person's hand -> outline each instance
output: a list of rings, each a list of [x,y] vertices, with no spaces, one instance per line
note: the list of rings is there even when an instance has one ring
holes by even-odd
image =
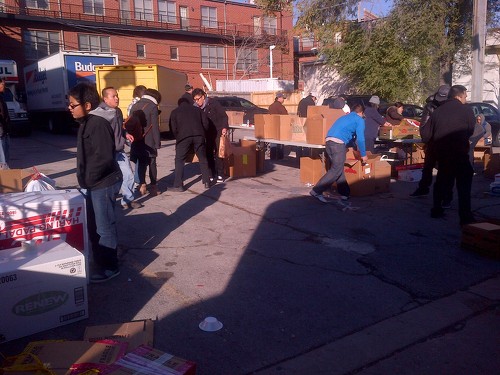
[[[130,134],[127,133],[126,135],[126,139],[131,142],[132,142],[134,141],[134,137]]]
[[[368,157],[366,156],[362,156],[361,160],[364,164],[365,163],[368,161]]]
[[[382,126],[388,126],[389,127],[393,125],[391,123],[386,121],[384,125]]]

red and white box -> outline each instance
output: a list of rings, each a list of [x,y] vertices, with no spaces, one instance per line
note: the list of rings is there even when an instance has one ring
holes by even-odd
[[[20,247],[24,241],[34,245],[53,240],[62,240],[66,242],[72,247],[83,253],[88,265],[89,244],[88,239],[85,200],[84,196],[76,189],[14,193],[0,195],[0,250]]]

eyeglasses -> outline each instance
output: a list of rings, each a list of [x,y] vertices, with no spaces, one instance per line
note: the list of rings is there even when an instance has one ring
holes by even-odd
[[[203,98],[205,97],[202,96],[198,96],[200,97],[196,97],[195,96],[194,101],[198,101]]]
[[[81,103],[76,103],[78,104],[70,104],[67,106],[73,110],[77,107],[81,105]]]

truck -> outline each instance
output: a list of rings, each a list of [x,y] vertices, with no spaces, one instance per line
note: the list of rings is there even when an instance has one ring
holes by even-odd
[[[25,103],[23,102],[22,93],[18,90],[19,80],[17,66],[16,62],[13,60],[0,60],[0,77],[5,78],[5,89],[3,95],[4,100],[7,104],[10,120],[11,118],[11,133],[18,135],[29,135],[31,132],[31,125],[29,121]]]
[[[100,65],[114,65],[119,63],[117,54],[76,51],[60,51],[54,54],[47,56],[24,68],[24,77],[26,90],[28,114],[33,124],[39,126],[47,128],[53,133],[68,132],[73,128],[74,121],[68,110],[68,90],[79,82],[86,81],[95,83],[95,66]]]
[[[177,107],[179,98],[184,94],[187,81],[187,75],[183,73],[155,64],[138,64],[132,65],[97,66],[95,70],[96,74],[96,84],[99,92],[106,87],[114,87],[118,92],[120,100],[119,106],[126,118],[127,116],[127,108],[133,98],[133,91],[136,86],[143,85],[148,88],[157,89],[161,94],[162,99],[159,106],[160,112],[160,132],[165,134],[170,130],[169,125],[170,113]]]

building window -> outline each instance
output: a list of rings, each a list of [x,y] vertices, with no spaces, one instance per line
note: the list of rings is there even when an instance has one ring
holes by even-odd
[[[104,0],[83,0],[83,5],[84,13],[89,14],[100,15],[104,15]]]
[[[176,47],[170,47],[170,59],[173,60],[179,60],[178,53],[178,48]]]
[[[217,28],[217,8],[213,7],[201,6],[202,24],[203,27],[216,28]]]
[[[45,9],[49,9],[49,4],[48,0],[26,0],[26,5],[28,8]],[[2,2],[1,3],[3,4],[3,0]]]
[[[306,36],[302,36],[302,47],[305,48],[310,48],[314,47],[314,36],[312,35],[308,35]]]
[[[273,35],[276,35],[277,27],[277,21],[276,17],[269,17],[265,16],[264,18],[263,16],[263,29],[265,33]]]
[[[135,19],[140,20],[146,20],[153,21],[153,11],[152,0],[135,0],[134,5]]]
[[[175,23],[177,22],[176,15],[176,3],[172,1],[159,0],[158,2],[159,12],[159,21],[162,22],[171,23]]]
[[[145,49],[145,45],[143,44],[137,44],[136,46],[137,58],[145,58],[146,56]]]
[[[131,15],[130,6],[130,0],[120,0],[120,14],[121,22],[125,24],[130,24]]]
[[[258,53],[256,49],[243,48],[239,48],[237,54],[237,62],[236,66],[237,70],[246,71],[257,71],[258,65]]]
[[[58,52],[60,48],[60,37],[59,33],[55,32],[39,31],[33,30],[29,30],[24,32],[24,47],[25,55],[26,59],[31,60],[36,60],[54,53]]]
[[[110,45],[110,38],[106,36],[91,35],[83,34],[78,34],[78,42],[79,50],[83,51],[102,52],[111,52]]]
[[[224,69],[224,48],[221,46],[201,45],[201,58],[202,68],[213,69]]]
[[[257,16],[255,17],[253,17],[253,22],[254,34],[257,35],[261,35],[262,31],[261,22],[261,18]]]

